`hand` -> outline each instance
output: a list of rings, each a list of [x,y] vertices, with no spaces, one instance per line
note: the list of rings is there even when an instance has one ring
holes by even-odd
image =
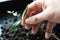
[[[52,31],[54,22],[55,23],[60,23],[60,0],[37,0],[28,5],[28,10],[22,22],[22,25],[24,25],[26,29],[30,29],[32,27],[29,25],[33,25],[32,29],[32,33],[35,34],[37,33],[35,32],[37,32],[39,27],[37,27],[41,25],[41,21],[42,22],[45,20],[49,21],[48,22],[46,28],[45,38],[49,38],[51,35],[50,34]]]

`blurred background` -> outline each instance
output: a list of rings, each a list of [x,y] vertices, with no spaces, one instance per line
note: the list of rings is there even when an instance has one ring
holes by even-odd
[[[44,36],[44,32],[40,30],[40,29],[45,29],[45,27],[44,27],[46,24],[45,22],[44,25],[43,24],[41,26],[43,26],[43,27],[39,28],[39,30],[37,34],[33,35],[30,30],[27,30],[21,24],[20,27],[17,28],[16,30],[14,30],[13,32],[9,33],[9,31],[10,29],[9,29],[12,24],[20,19],[20,17],[13,16],[12,14],[7,13],[7,11],[14,11],[14,12],[17,12],[17,13],[22,15],[23,10],[25,9],[25,7],[27,6],[27,4],[30,4],[32,2],[36,0],[0,0],[0,40],[46,40]],[[60,27],[59,28],[60,24],[57,24],[57,23],[54,25],[53,32],[57,36],[57,38],[54,37],[53,36],[49,39],[48,40],[58,40],[57,38],[60,38]],[[59,40],[60,40],[60,39]]]

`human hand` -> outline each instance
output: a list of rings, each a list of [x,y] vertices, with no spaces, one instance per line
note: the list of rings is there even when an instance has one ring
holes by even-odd
[[[54,22],[55,23],[60,23],[60,7],[59,3],[60,5],[60,0],[37,0],[28,5],[28,10],[25,16],[23,22],[22,20],[22,25],[24,25],[26,29],[30,29],[32,27],[29,25],[33,25],[32,29],[32,33],[35,34],[37,31],[39,27],[37,27],[41,25],[41,21],[42,22],[45,20],[49,21],[48,22],[46,28],[45,38],[49,38],[51,36],[49,35],[52,31]]]

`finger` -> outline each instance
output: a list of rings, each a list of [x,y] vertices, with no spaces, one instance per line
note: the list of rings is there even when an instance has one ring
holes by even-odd
[[[42,1],[36,1],[32,2],[32,3],[28,5],[28,10],[25,16],[23,22],[22,20],[22,25],[26,24],[25,23],[24,20],[29,17],[29,16],[34,10],[35,14],[37,12],[41,12],[42,10]]]
[[[42,21],[50,19],[52,16],[51,8],[48,8],[46,9],[40,13],[30,17],[25,20],[26,23],[29,24],[36,24],[42,22]]]
[[[38,12],[38,10],[34,10],[36,11],[32,11],[28,17],[27,15],[29,14],[26,15],[24,20],[22,22],[23,26],[24,24],[26,29],[30,29],[30,25],[29,25],[25,23],[25,19],[32,16],[37,14]]]
[[[53,28],[53,24],[55,23],[52,22],[48,22],[47,25],[46,29],[45,38],[48,39],[51,37],[51,33]]]
[[[28,10],[25,16],[24,15],[24,19],[22,21],[22,25],[26,24],[25,23],[25,19],[31,16],[36,14],[38,11],[39,10],[32,10],[32,9],[28,7]],[[34,9],[36,9],[35,7]]]
[[[30,25],[26,24],[25,25],[25,29],[29,30],[31,27]]]
[[[36,10],[41,11],[42,9],[42,7],[43,3],[42,5],[43,1],[36,1],[32,2],[29,6],[28,4],[28,9],[29,7],[30,11],[35,11]]]
[[[22,18],[22,23],[20,24],[24,25],[25,23],[25,19],[29,17],[30,13],[29,9],[26,10],[28,10],[25,15],[24,18],[23,20]]]
[[[36,34],[40,25],[41,24],[37,24],[33,26],[32,29],[32,34]]]
[[[29,26],[30,27],[29,25],[25,23],[25,19],[34,15],[38,13],[36,12],[37,10],[36,11],[32,11],[29,15],[27,13],[25,16],[23,20],[22,21],[22,25],[24,25],[27,30]]]
[[[25,27],[26,29],[30,29],[31,26],[30,25],[25,23]],[[30,13],[32,14],[29,15],[29,17],[36,14],[38,12],[34,11]]]

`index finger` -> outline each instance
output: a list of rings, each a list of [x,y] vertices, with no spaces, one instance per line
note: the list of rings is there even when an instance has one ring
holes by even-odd
[[[27,9],[27,12],[26,15],[25,15],[23,20],[22,23],[24,25],[25,24],[25,19],[26,19],[31,16],[30,15],[32,14],[32,15],[34,15],[39,12],[42,11],[42,7],[40,7],[41,6],[41,3],[39,4],[39,2],[38,1],[35,1],[30,4],[30,5],[28,5],[28,9]],[[33,14],[32,13],[33,13]]]

